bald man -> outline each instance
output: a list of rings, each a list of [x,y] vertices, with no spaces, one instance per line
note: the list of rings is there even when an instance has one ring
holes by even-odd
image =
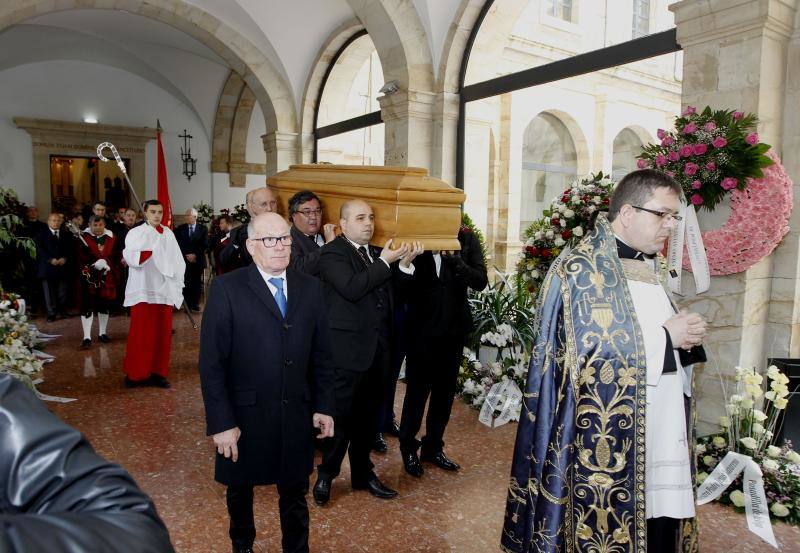
[[[186,222],[176,228],[175,235],[186,263],[185,282],[183,293],[187,306],[194,311],[200,311],[199,301],[202,289],[203,273],[206,266],[206,251],[208,247],[208,233],[205,225],[197,223],[197,209],[192,208],[185,212]]]
[[[243,225],[232,230],[228,245],[220,254],[220,260],[224,266],[228,267],[232,270],[240,267],[249,266],[252,262],[252,258],[246,247],[246,243],[248,236],[247,225]],[[249,191],[246,195],[245,207],[249,214],[251,219],[263,213],[278,212],[278,202],[277,197],[269,187],[263,187]]]
[[[323,443],[323,456],[313,494],[316,504],[323,505],[329,501],[332,481],[339,473],[345,455],[349,454],[352,488],[366,490],[380,499],[391,499],[398,493],[383,484],[373,470],[370,453],[377,428],[378,413],[388,377],[393,316],[392,281],[408,279],[413,272],[411,261],[425,249],[421,244],[400,244],[397,249],[392,249],[392,240],[388,241],[382,250],[369,245],[375,229],[375,219],[372,208],[362,200],[352,200],[342,205],[339,222],[342,234],[322,247],[319,263],[320,276],[324,285],[335,373],[335,436]]]

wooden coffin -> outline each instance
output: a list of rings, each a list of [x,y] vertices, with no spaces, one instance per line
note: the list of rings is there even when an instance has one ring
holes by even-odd
[[[311,190],[321,198],[323,210],[323,222],[339,223],[339,209],[344,202],[351,199],[362,199],[371,206],[375,215],[375,230],[371,244],[382,247],[389,238],[394,238],[396,245],[403,241],[421,241],[427,250],[456,250],[460,248],[457,236],[461,221],[461,207],[465,199],[465,194],[442,180],[428,176],[426,169],[406,167],[364,166],[321,164],[293,165],[293,166],[268,178],[267,183],[279,196],[280,211],[286,216],[288,201],[292,195],[301,190]]]

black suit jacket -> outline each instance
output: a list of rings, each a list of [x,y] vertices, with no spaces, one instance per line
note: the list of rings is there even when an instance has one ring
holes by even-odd
[[[247,230],[247,225],[244,224],[231,230],[228,245],[220,252],[220,260],[227,270],[232,270],[241,267],[249,266],[252,262],[252,258],[246,248],[246,242],[248,237]]]
[[[252,265],[212,279],[202,323],[199,363],[208,434],[212,435],[238,426],[242,433],[238,445],[240,456],[236,463],[217,454],[215,479],[225,485],[246,485],[296,481],[307,476],[313,469],[314,445],[313,413],[333,414],[333,372],[330,351],[330,339],[321,283],[316,279],[290,268],[287,272],[287,315],[283,319],[273,296],[256,265]]]
[[[323,246],[319,265],[320,277],[325,284],[325,296],[331,333],[333,356],[336,368],[364,372],[372,364],[378,344],[382,314],[380,309],[388,309],[388,320],[392,321],[393,295],[392,280],[404,282],[409,276],[388,266],[385,262],[379,259],[380,249],[369,246],[371,258],[375,261],[367,267],[351,243],[344,236],[340,236]],[[381,286],[386,286],[388,306],[382,306],[376,289]]]
[[[409,337],[431,337],[447,335],[465,335],[473,329],[473,322],[467,298],[467,289],[482,290],[488,283],[487,272],[478,240],[473,233],[460,232],[458,238],[462,249],[452,255],[442,255],[440,275],[437,276],[433,254],[427,250],[413,261],[415,268],[413,277],[404,288],[403,295],[408,305],[407,330]]]
[[[72,234],[63,228],[59,229],[59,238],[55,237],[48,226],[40,231],[35,240],[37,253],[37,276],[44,279],[65,278],[68,273],[69,262],[74,261],[74,256],[76,249],[75,243]],[[54,258],[66,258],[68,263],[61,266],[54,266],[49,262]]]
[[[175,237],[184,256],[188,254],[193,254],[197,257],[196,266],[201,269],[206,267],[206,258],[205,253],[208,248],[208,235],[206,227],[200,224],[196,224],[194,231],[190,237],[188,224],[182,224],[175,229]]]
[[[319,276],[319,262],[321,255],[321,247],[316,244],[311,238],[304,234],[292,224],[290,232],[292,238],[291,255],[291,266],[298,270],[314,276]]]

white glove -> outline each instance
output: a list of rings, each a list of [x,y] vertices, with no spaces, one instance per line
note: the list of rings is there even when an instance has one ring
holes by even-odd
[[[93,265],[94,269],[101,270],[107,273],[110,269],[110,267],[105,259],[98,259]]]

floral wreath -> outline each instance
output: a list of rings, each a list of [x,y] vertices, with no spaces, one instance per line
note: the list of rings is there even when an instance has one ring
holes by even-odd
[[[599,172],[580,180],[576,180],[558,197],[553,200],[549,210],[545,210],[542,218],[532,223],[524,233],[525,245],[517,266],[517,274],[531,294],[537,294],[547,272],[553,261],[565,247],[572,246],[580,240],[589,228],[592,220],[598,211],[607,211],[614,182],[607,176]]]
[[[793,184],[777,156],[771,149],[766,155],[775,163],[764,169],[762,178],[748,179],[746,187],[742,190],[736,189],[731,196],[732,213],[727,222],[719,229],[702,233],[711,276],[720,276],[743,272],[768,255],[774,250],[789,231],[789,219],[793,204]],[[683,269],[690,270],[688,253],[684,250]]]
[[[693,106],[688,106],[680,117],[675,118],[675,131],[658,130],[657,135],[661,142],[646,146],[636,165],[640,168],[653,167],[678,181],[691,205],[711,211],[730,193],[732,214],[720,229],[702,233],[710,274],[715,277],[744,271],[772,252],[789,230],[788,221],[792,206],[792,184],[778,158],[767,144],[761,143],[755,129],[757,116],[739,111],[703,109],[699,114]],[[691,270],[688,253],[684,250],[683,269]]]

